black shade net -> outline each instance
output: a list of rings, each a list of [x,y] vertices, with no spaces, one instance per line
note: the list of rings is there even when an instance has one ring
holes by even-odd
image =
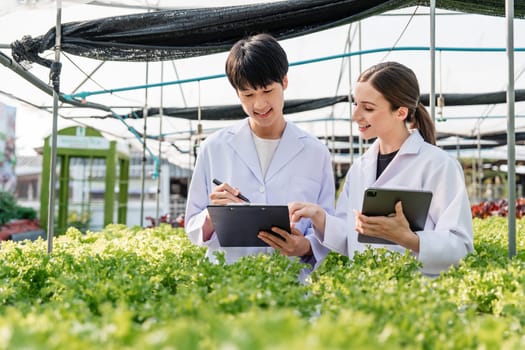
[[[506,91],[497,92],[474,94],[442,94],[446,106],[482,105],[506,103]],[[344,102],[348,102],[348,95],[314,99],[303,99],[289,100],[285,101],[284,110],[284,114],[290,114],[314,110]],[[239,104],[235,105],[205,106],[200,108],[202,120],[232,120],[244,118],[246,115]],[[163,108],[163,115],[166,116],[192,120],[198,120],[198,107],[180,108],[173,108]],[[144,109],[138,109],[122,117],[134,119],[139,119],[144,117]],[[525,90],[515,90],[515,102],[525,101]],[[147,108],[147,116],[158,116],[160,113],[160,108]],[[424,105],[428,106],[429,98],[429,94],[422,94],[420,100]],[[109,114],[102,118],[112,118],[113,114]],[[436,96],[436,105],[437,101],[438,96]]]
[[[226,51],[238,40],[246,35],[261,32],[268,32],[280,40],[299,36],[353,22],[391,10],[417,5],[428,6],[429,1],[407,0],[391,0],[387,1],[371,0],[293,0],[251,5],[209,8],[169,10],[105,18],[90,21],[63,23],[61,49],[68,53],[100,60],[121,61],[156,61],[178,59],[203,55]],[[56,29],[52,28],[44,35],[34,38],[27,36],[11,44],[13,58],[18,62],[34,62],[50,67],[51,61],[38,55],[54,47]],[[505,12],[504,1],[485,0],[469,1],[438,0],[435,5],[439,8],[464,12],[498,16],[504,16]],[[515,1],[515,18],[525,17],[525,1]]]
[[[334,104],[348,101],[348,96],[337,96],[337,97],[314,99],[303,99],[289,100],[285,101],[284,109],[283,110],[284,114],[290,114],[313,110],[334,105]],[[246,115],[241,106],[238,104],[236,105],[206,106],[200,107],[201,119],[206,120],[235,120],[244,118]],[[198,107],[180,108],[173,108],[169,107],[162,110],[163,115],[166,116],[192,120],[198,120]],[[143,118],[144,110],[140,109],[123,116],[129,118],[138,119]],[[160,113],[160,108],[147,108],[147,116],[158,116]],[[109,114],[104,117],[109,118],[113,116]]]

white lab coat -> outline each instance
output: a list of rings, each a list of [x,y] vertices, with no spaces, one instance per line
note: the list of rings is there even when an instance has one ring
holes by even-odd
[[[210,204],[209,196],[215,186],[211,181],[215,178],[237,188],[253,203],[286,205],[293,201],[306,201],[319,204],[330,213],[334,213],[335,195],[335,187],[330,155],[327,148],[316,138],[300,129],[292,123],[287,122],[281,139],[264,178],[260,167],[257,153],[247,117],[234,125],[220,130],[207,138],[201,145],[189,189],[185,220],[185,229],[190,240],[195,244],[208,247],[207,255],[211,261],[217,261],[213,252],[220,251],[225,253],[226,262],[230,264],[246,254],[271,253],[274,249],[263,247],[221,247],[215,232],[209,241],[203,242],[202,227],[207,214],[207,205]],[[310,241],[316,262],[320,263],[329,250],[320,243],[311,230],[306,229],[311,225],[310,220],[302,220],[297,226],[303,233],[310,232],[307,237]]]
[[[352,258],[356,251],[363,251],[368,245],[357,241],[357,233],[354,229],[355,225],[355,215],[353,210],[361,210],[363,201],[364,190],[369,187],[427,190],[432,192],[433,196],[424,230],[416,232],[420,240],[420,250],[417,258],[422,262],[422,273],[429,275],[436,275],[455,264],[468,253],[473,251],[473,233],[471,212],[462,169],[458,161],[439,148],[425,142],[417,130],[414,130],[404,143],[396,156],[380,176],[376,179],[377,156],[379,149],[379,140],[375,141],[364,155],[356,160],[347,174],[344,186],[337,203],[335,216],[327,215],[324,237],[319,231],[315,233],[327,247]],[[372,247],[383,247],[395,251],[404,252],[406,248],[396,245],[383,245],[373,244]]]

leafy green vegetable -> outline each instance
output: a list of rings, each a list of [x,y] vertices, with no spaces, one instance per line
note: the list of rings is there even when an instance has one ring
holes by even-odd
[[[299,261],[277,254],[244,257],[234,264],[212,264],[205,257],[205,250],[190,243],[182,229],[174,229],[169,225],[148,229],[109,224],[103,231],[82,233],[74,227],[55,239],[53,254],[47,254],[46,242],[40,240],[23,244],[8,241],[1,244],[0,260],[0,349],[273,349],[525,349],[525,284],[524,221],[518,221],[518,255],[511,260],[506,256],[506,218],[495,217],[483,220],[474,219],[476,253],[471,254],[458,265],[433,280],[420,275],[418,261],[410,255],[377,250],[368,250],[351,259],[332,252],[304,284],[297,277],[304,266]]]

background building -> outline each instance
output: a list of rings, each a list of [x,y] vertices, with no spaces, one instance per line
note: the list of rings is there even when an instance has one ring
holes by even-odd
[[[135,150],[130,153],[130,166],[128,199],[127,226],[141,225],[146,226],[152,224],[146,217],[156,218],[157,214],[157,192],[158,194],[158,216],[169,215],[172,219],[184,214],[187,192],[187,187],[190,171],[165,161],[161,161],[160,181],[152,177],[154,166],[152,159],[145,160],[144,196],[142,196],[142,154]],[[69,213],[71,221],[85,223],[90,230],[102,229],[103,215],[105,167],[103,160],[95,158],[90,164],[84,159],[78,158],[72,160],[69,194]],[[17,180],[15,195],[19,205],[31,207],[38,211],[40,204],[40,198],[42,163],[42,155],[36,156],[23,156],[18,158],[18,164],[16,168]],[[141,218],[141,209],[144,213]]]

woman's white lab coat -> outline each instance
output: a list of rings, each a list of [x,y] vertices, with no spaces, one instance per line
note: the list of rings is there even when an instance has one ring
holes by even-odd
[[[286,205],[293,201],[306,201],[319,204],[329,213],[333,213],[335,200],[335,186],[330,156],[327,148],[316,138],[300,129],[292,123],[287,122],[281,139],[269,166],[265,178],[263,176],[247,118],[232,126],[223,129],[208,137],[201,145],[189,189],[185,220],[185,229],[191,241],[196,245],[208,246],[207,256],[215,262],[214,251],[224,251],[227,263],[231,263],[244,255],[273,252],[273,248],[257,247],[221,247],[214,232],[209,241],[203,242],[202,227],[207,214],[206,206],[210,203],[209,196],[215,186],[211,181],[215,178],[237,188],[253,203]],[[329,251],[312,233],[308,237],[311,243],[315,259],[319,263]],[[306,228],[310,225],[309,220],[304,220],[295,226],[304,232],[312,232]]]
[[[435,275],[456,263],[468,253],[473,251],[473,234],[471,210],[462,169],[458,161],[441,149],[425,142],[417,130],[413,130],[395,157],[377,180],[376,171],[379,146],[377,139],[366,152],[354,163],[347,174],[344,186],[337,203],[335,216],[327,215],[324,237],[318,232],[316,233],[326,246],[352,258],[355,251],[363,251],[367,245],[357,241],[357,233],[354,228],[355,220],[354,209],[360,211],[362,207],[364,190],[368,187],[426,190],[433,192],[433,196],[424,230],[416,232],[420,240],[420,250],[417,258],[422,262],[422,274]],[[374,245],[372,247],[385,247],[391,250],[403,252],[406,248],[396,245]]]

